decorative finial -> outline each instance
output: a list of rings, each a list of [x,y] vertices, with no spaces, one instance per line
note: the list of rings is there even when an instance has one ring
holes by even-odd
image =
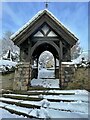
[[[45,2],[45,7],[47,10],[48,6],[48,2]]]

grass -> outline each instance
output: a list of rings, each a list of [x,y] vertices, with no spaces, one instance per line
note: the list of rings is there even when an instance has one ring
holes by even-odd
[[[13,89],[13,85],[14,75],[15,75],[13,71],[12,73],[6,74],[0,74],[0,76],[1,80],[0,78],[1,89],[6,89],[9,90],[7,89],[12,90]]]

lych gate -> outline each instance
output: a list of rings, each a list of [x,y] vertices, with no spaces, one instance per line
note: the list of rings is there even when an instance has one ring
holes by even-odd
[[[61,88],[61,62],[64,61],[62,62],[70,61],[71,59],[71,53],[70,53],[72,46],[76,43],[78,39],[69,31],[52,15],[49,11],[45,9],[36,14],[34,18],[29,21],[25,26],[13,35],[12,34],[11,38],[15,44],[16,45],[20,47],[20,59],[24,64],[25,62],[24,66],[25,68],[25,64],[28,63],[30,69],[27,69],[28,73],[28,76],[26,81],[28,81],[29,85],[31,80],[33,78],[37,78],[38,72],[38,61],[39,57],[42,52],[47,50],[51,52],[53,54],[55,61],[55,78],[58,78],[59,80],[59,84]],[[56,68],[56,59],[60,60],[59,61],[59,68]],[[15,83],[14,85],[21,81],[20,80],[20,76],[19,74],[19,79],[14,81]],[[34,61],[37,60],[37,67],[31,67],[34,65]],[[24,86],[23,89],[24,91],[25,86],[20,84],[21,85],[20,89],[22,89],[22,86]],[[22,79],[25,81],[24,79],[26,79],[25,76]],[[17,86],[16,88],[13,89],[17,89]]]

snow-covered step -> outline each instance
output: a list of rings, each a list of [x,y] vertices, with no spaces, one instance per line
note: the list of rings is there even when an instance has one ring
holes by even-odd
[[[63,101],[66,102],[64,101],[69,102],[73,101],[71,102],[76,101],[88,102],[88,94],[84,94],[80,95],[81,94],[71,95],[42,95],[44,94],[36,95],[27,95],[13,94],[3,94],[3,97],[7,97],[12,98],[26,100],[32,100],[36,101],[37,100],[38,101],[44,99],[44,98],[49,100],[50,101],[55,101],[60,102],[58,101]]]
[[[38,108],[43,107],[47,108],[48,106],[48,108],[57,109],[63,111],[76,111],[86,113],[84,112],[88,113],[88,103],[85,103],[84,101],[84,103],[80,101],[76,102],[68,102],[70,103],[66,102],[49,102],[49,101],[45,99],[41,101],[32,101],[18,100],[7,98],[8,99],[4,98],[0,98],[0,101],[7,103],[13,104],[24,107],[31,108]]]
[[[31,112],[32,108],[27,108],[14,105],[4,103],[0,102],[0,107],[1,107],[15,114],[21,115],[29,117],[33,117],[34,116],[28,114]]]
[[[20,94],[23,95],[21,94],[28,95],[37,95],[43,93],[43,94],[47,94],[48,96],[48,94],[52,95],[50,94],[55,95],[53,94],[60,95],[58,94],[67,95],[71,95],[78,94],[83,95],[84,94],[88,94],[88,91],[84,90],[59,90],[55,89],[49,90],[45,88],[46,89],[41,90],[41,89],[36,90],[38,89],[32,90],[34,89],[32,89],[28,91],[22,91],[24,92],[20,91],[4,91],[6,90],[2,91],[3,95],[5,93],[9,94],[8,93],[16,94]],[[4,93],[3,94],[3,92],[4,92]]]
[[[48,100],[44,99],[41,101],[37,101],[39,102],[33,101],[24,101],[20,103],[24,104],[22,103],[29,105],[31,105],[29,104],[39,106],[47,108],[60,110],[63,111],[71,111],[72,112],[73,111],[85,113],[88,113],[88,103],[84,103],[79,101],[77,102],[68,102],[70,103],[66,102],[49,102]]]
[[[54,99],[55,100],[70,101],[77,101],[88,102],[88,95],[42,95],[39,97],[42,97],[49,100],[49,99],[52,100]]]
[[[7,110],[0,108],[0,120],[3,118],[5,119],[6,118],[9,120],[11,118],[27,118],[21,115],[13,114],[11,113]],[[0,104],[1,104],[1,103],[0,102]]]
[[[44,96],[41,94],[40,95],[31,95],[29,96],[29,95],[20,95],[20,94],[3,94],[3,96],[5,98],[19,99],[19,100],[40,101],[40,100],[43,100],[45,98],[45,96],[47,96],[47,95],[44,95]],[[51,98],[47,98],[48,100],[52,102],[60,102],[60,101],[63,101],[63,102],[73,102],[78,100],[71,100],[71,99],[70,100],[67,100],[67,99],[58,99],[58,98],[52,99],[52,97]],[[52,96],[54,96],[52,95]]]
[[[3,94],[2,96],[6,98],[9,98],[22,100],[26,100],[33,101],[31,100],[35,101],[39,101],[43,99],[44,98],[40,98],[36,95],[25,95],[21,94],[23,95],[19,94]]]
[[[0,101],[5,103],[8,104],[14,104],[18,106],[29,108],[40,108],[40,105],[30,104],[23,103],[23,100],[19,100],[7,98],[2,98],[4,97],[0,98]],[[29,102],[29,101],[28,100],[28,102]]]
[[[26,94],[31,95],[39,95],[43,93],[43,95],[74,95],[76,93],[70,93],[58,92],[54,92],[46,90],[44,91],[28,91],[28,93]]]
[[[70,112],[57,110],[46,108],[46,109],[42,107],[39,109],[35,109],[31,111],[29,115],[30,115],[40,118],[60,118],[58,119],[63,118],[88,118],[88,114],[86,113],[74,112]]]
[[[43,93],[43,95],[74,95],[76,93],[72,92],[70,93],[66,92],[68,93],[60,92],[54,92],[46,90],[44,91],[31,91],[18,93],[18,94],[22,95],[28,95],[26,96],[31,95],[39,95]],[[16,92],[11,92],[13,93],[8,93],[11,94],[17,94]],[[7,93],[6,92],[6,94],[7,94]]]
[[[10,104],[4,105],[3,103],[4,108],[12,112],[17,114],[26,116],[32,118],[30,117],[43,118],[88,118],[88,114],[87,113],[75,112],[71,112],[56,110],[48,108],[44,108],[42,107],[39,109],[35,109],[29,108],[21,107],[14,105],[8,105]]]

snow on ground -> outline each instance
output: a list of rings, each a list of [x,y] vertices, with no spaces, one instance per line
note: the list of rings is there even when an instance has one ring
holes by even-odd
[[[82,95],[83,94],[87,94],[88,96],[88,91],[84,90],[78,90],[80,89],[76,90],[31,90],[26,92],[39,92],[44,93],[42,92],[55,93],[61,93],[59,94],[67,93],[78,94]]]
[[[4,72],[7,71],[6,66],[8,69],[12,69],[11,68],[16,66],[17,62],[9,61],[10,60],[5,60],[1,59],[0,62],[0,72]]]
[[[13,110],[21,113],[25,113],[26,115],[33,116],[39,118],[88,118],[88,92],[85,90],[56,90],[52,91],[54,90],[50,90],[47,92],[66,93],[75,93],[75,95],[43,95],[43,93],[39,95],[33,95],[35,96],[30,95],[26,95],[12,94],[4,94],[2,95],[12,96],[29,97],[41,97],[44,99],[40,101],[36,101],[20,100],[21,99],[17,100],[12,98],[3,98],[5,97],[0,98],[0,101],[9,102],[11,101],[16,103],[25,104],[28,106],[29,105],[33,105],[40,106],[40,109],[34,108],[29,108],[21,107],[16,105],[12,105],[5,103],[0,102],[0,107],[4,107],[10,110]],[[58,100],[60,99],[63,101],[59,102],[50,102],[49,99]],[[71,100],[70,102],[64,102],[63,100]],[[77,100],[75,101],[71,102],[73,101],[72,100]],[[48,101],[47,99],[48,97]]]
[[[61,108],[57,109],[50,108],[47,106],[50,106],[50,103],[48,101],[44,100],[45,101],[41,101],[41,108],[39,109],[34,108],[33,110],[33,108],[29,108],[21,107],[14,105],[9,105],[9,104],[5,106],[4,104],[5,108],[16,111],[22,113],[24,113],[28,115],[40,118],[84,118],[88,117],[88,112],[85,110],[84,109],[84,107],[80,106],[85,111],[80,110],[80,112],[78,109],[76,110],[73,108],[76,106],[70,107],[75,110],[72,111],[72,112],[67,111],[63,110],[65,111],[58,110]],[[64,103],[60,103],[62,104],[61,107],[65,108],[65,104]],[[56,105],[54,104],[56,106],[58,106],[59,103],[59,107],[60,106],[59,102],[58,105],[56,102]],[[46,107],[48,108],[44,108],[43,104],[44,106],[46,103]],[[69,103],[66,107],[68,110],[67,106],[69,106]],[[78,104],[79,105],[78,103],[77,107],[78,108]],[[85,107],[87,107],[86,105]]]
[[[73,100],[78,101],[76,100],[81,101],[86,101],[87,103],[88,99],[88,96],[86,95],[81,95],[83,96],[77,95],[43,95],[43,98],[48,99],[61,100]]]
[[[39,109],[35,109],[31,111],[29,115],[30,115],[40,118],[88,118],[88,114],[76,112],[70,112],[62,111],[51,109],[46,108],[46,109],[42,107]]]
[[[63,100],[71,100],[80,101],[78,102],[83,101],[88,102],[88,91],[85,90],[48,90],[45,92],[52,93],[54,92],[53,91],[55,92],[53,93],[71,93],[75,93],[75,95],[61,95],[63,94],[57,95],[43,95],[43,93],[39,95],[27,95],[13,94],[4,94],[2,95],[13,96],[27,97],[31,97],[34,98],[32,97],[36,98],[40,98],[41,97],[47,99]],[[20,100],[17,100],[18,103]],[[33,91],[33,92],[37,92],[36,91]],[[9,100],[8,98],[7,102]],[[37,91],[38,92],[39,92],[41,91]],[[2,99],[1,97],[0,100]],[[30,92],[29,90],[28,92]]]
[[[37,105],[37,106],[46,107],[52,109],[63,110],[67,110],[68,112],[68,110],[73,112],[74,111],[75,112],[88,113],[88,103],[83,102],[79,101],[81,102],[68,102],[70,103],[66,102],[61,102],[63,101],[59,102],[50,102],[46,99],[42,99],[44,100],[38,102],[34,101],[24,101],[20,103],[28,104]]]
[[[2,65],[7,66],[7,65],[10,66],[14,66],[18,63],[16,62],[11,61],[7,60],[2,60],[4,59],[0,60],[0,66],[4,66]]]
[[[11,113],[4,109],[0,108],[0,119],[5,118],[24,118],[21,114],[21,116],[15,114],[11,114]],[[0,102],[0,104],[1,104],[1,103]]]
[[[31,82],[31,86],[40,86],[48,88],[59,88],[59,79],[32,79]]]
[[[54,79],[55,75],[54,70],[50,69],[52,70],[48,70],[44,68],[40,70],[39,69],[38,75],[38,79],[35,79],[35,78],[31,80],[31,86],[42,86],[48,88],[59,88],[59,79]]]
[[[55,78],[55,75],[54,70],[50,69],[52,70],[48,70],[44,68],[43,67],[40,71],[39,69],[38,75],[38,79],[45,78]]]

